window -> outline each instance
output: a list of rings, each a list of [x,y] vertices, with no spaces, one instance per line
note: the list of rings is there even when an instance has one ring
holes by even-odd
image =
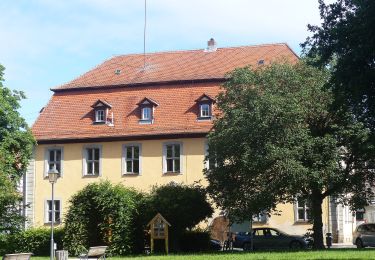
[[[101,165],[101,147],[99,146],[89,146],[84,148],[84,175],[91,176],[96,176],[100,175],[101,171],[100,169]]]
[[[364,221],[365,211],[364,209],[360,209],[356,210],[355,214],[356,218],[356,221]]]
[[[153,119],[151,117],[151,107],[143,107],[142,110],[142,120],[149,120]]]
[[[201,104],[200,107],[200,117],[204,118],[211,117],[211,108],[209,104]]]
[[[103,110],[96,110],[95,113],[95,122],[105,122],[105,111]]]
[[[268,217],[266,213],[257,213],[259,214],[254,214],[252,218],[252,221],[256,223],[266,223],[268,219]]]
[[[159,104],[154,100],[150,98],[146,98],[146,97],[136,104],[139,106],[140,110],[140,118],[139,123],[142,124],[153,124],[154,118],[154,110]]]
[[[164,173],[180,173],[182,172],[181,168],[182,162],[181,164],[182,144],[180,143],[166,143],[165,145],[164,143],[164,148],[163,163]]]
[[[107,123],[105,122],[109,119],[107,117],[109,113],[112,108],[112,105],[109,103],[107,101],[98,99],[91,107],[94,109],[94,119],[93,117],[94,124],[97,123]],[[112,114],[112,123],[110,124],[113,124],[113,111]]]
[[[61,212],[61,201],[59,200],[54,200],[54,222],[60,222]],[[52,200],[47,200],[46,203],[45,222],[47,223],[51,223],[52,221]]]
[[[60,176],[62,176],[62,172],[63,152],[63,148],[61,147],[53,147],[49,148],[46,148],[45,153],[45,177],[49,176],[48,175],[49,170],[51,170],[55,168],[59,173]]]
[[[309,205],[309,203],[305,200],[299,197],[296,200],[295,209],[296,207],[296,221],[302,222],[306,222],[311,220],[311,213]]]
[[[123,146],[123,173],[126,174],[140,174],[140,167],[141,149],[141,145],[139,144],[128,144]]]
[[[209,149],[208,142],[205,142],[205,157],[204,166],[206,170],[212,169],[216,167],[217,167],[217,163],[216,156],[211,156],[211,158],[209,158]]]
[[[206,94],[202,94],[199,98],[194,101],[198,104],[198,109],[197,114],[198,120],[211,120],[212,118],[212,104],[216,102],[215,101],[213,98]]]

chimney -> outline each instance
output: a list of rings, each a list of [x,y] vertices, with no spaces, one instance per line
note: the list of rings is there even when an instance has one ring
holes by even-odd
[[[213,52],[217,50],[217,45],[216,41],[212,38],[207,42],[207,49],[204,51],[209,52]]]

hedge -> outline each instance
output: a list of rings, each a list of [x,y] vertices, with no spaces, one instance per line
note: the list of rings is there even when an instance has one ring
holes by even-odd
[[[50,253],[50,238],[51,232],[49,228],[40,227],[42,228],[32,228],[15,234],[9,235],[2,234],[0,237],[0,255],[11,253],[30,252],[38,256],[48,256]],[[57,249],[62,249],[63,247],[62,239],[65,231],[61,228],[54,228],[54,240],[57,245]]]
[[[70,205],[65,220],[65,226],[64,247],[68,250],[70,255],[78,255],[86,248],[93,246],[108,245],[108,250],[111,255],[122,255],[140,253],[143,249],[143,227],[139,219],[140,208],[143,202],[143,195],[133,189],[127,188],[120,184],[114,185],[107,181],[100,181],[102,182],[90,184],[73,196],[70,201]]]

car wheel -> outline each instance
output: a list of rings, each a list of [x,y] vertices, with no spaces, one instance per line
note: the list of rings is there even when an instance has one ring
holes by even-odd
[[[363,244],[362,240],[359,238],[357,238],[356,243],[357,248],[363,248],[364,247]]]
[[[296,250],[301,249],[302,249],[302,244],[300,242],[296,241],[292,241],[290,244],[290,249]]]
[[[243,250],[246,251],[250,251],[251,249],[251,244],[249,243],[244,243],[243,246]]]

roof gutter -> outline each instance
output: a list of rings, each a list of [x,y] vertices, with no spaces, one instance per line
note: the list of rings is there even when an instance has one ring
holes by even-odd
[[[207,136],[208,132],[196,132],[194,133],[183,133],[167,134],[145,135],[123,136],[119,136],[97,137],[75,138],[67,138],[49,139],[37,140],[37,144],[56,144],[79,143],[102,142],[128,141],[143,140],[154,140],[167,139],[190,138],[202,138]]]
[[[127,87],[150,86],[171,85],[180,84],[201,83],[219,82],[222,83],[228,80],[228,78],[224,77],[220,77],[220,78],[198,79],[182,80],[160,81],[151,82],[131,83],[126,84],[110,85],[86,86],[67,88],[51,88],[50,90],[56,93],[61,92],[79,91],[84,90],[95,90],[102,89],[123,88]]]

